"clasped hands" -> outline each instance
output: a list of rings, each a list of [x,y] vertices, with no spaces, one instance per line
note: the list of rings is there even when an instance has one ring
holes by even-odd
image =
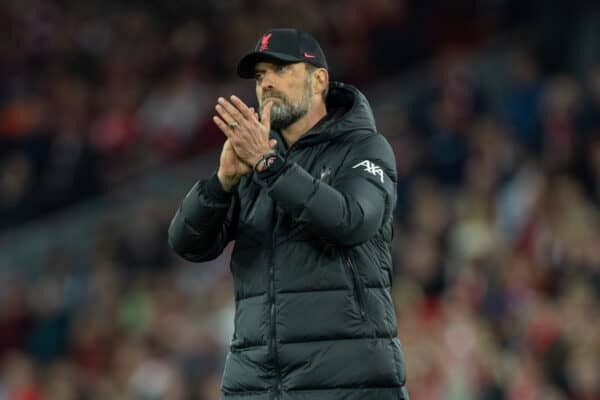
[[[240,177],[250,173],[262,156],[273,149],[278,141],[269,138],[270,126],[270,115],[273,102],[268,102],[263,109],[262,118],[260,118],[254,109],[248,106],[236,96],[232,95],[229,100],[219,96],[218,103],[215,108],[219,116],[213,116],[213,121],[227,138],[221,154],[218,177],[224,189],[228,191],[239,182]]]

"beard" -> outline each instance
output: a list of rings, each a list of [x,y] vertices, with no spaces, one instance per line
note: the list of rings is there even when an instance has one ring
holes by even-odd
[[[277,91],[271,91],[263,93],[263,95],[260,106],[260,113],[262,114],[267,98],[276,98],[281,101],[277,102],[274,101],[271,110],[271,128],[279,131],[286,128],[297,121],[308,113],[311,107],[310,96],[310,81],[307,80],[304,90],[303,96],[297,104],[293,104],[285,94]]]

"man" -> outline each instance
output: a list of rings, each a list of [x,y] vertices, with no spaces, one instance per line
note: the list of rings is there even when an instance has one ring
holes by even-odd
[[[227,137],[221,155],[218,171],[211,177],[197,183],[184,199],[171,224],[169,234],[170,245],[181,256],[192,261],[204,261],[216,258],[230,241],[235,240],[231,263],[236,300],[235,331],[225,366],[222,384],[223,400],[303,399],[344,400],[364,399],[385,400],[407,399],[403,357],[396,330],[396,321],[390,290],[392,273],[390,248],[396,176],[394,156],[388,142],[376,130],[373,115],[367,100],[355,87],[330,81],[326,59],[317,41],[306,33],[290,29],[275,29],[263,34],[253,51],[240,61],[237,73],[243,78],[255,78],[260,117],[237,97],[219,98],[214,121]]]

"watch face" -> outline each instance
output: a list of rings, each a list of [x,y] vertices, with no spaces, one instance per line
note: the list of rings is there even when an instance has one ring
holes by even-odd
[[[276,160],[277,157],[275,156],[274,156],[267,158],[265,161],[265,165],[267,168],[271,166]]]
[[[257,164],[256,168],[258,172],[264,171],[270,167],[271,165],[275,164],[278,158],[279,157],[275,154],[270,154],[263,157]]]

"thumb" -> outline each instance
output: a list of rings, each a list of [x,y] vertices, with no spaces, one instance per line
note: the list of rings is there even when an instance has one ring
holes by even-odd
[[[270,116],[273,103],[272,101],[269,101],[265,106],[262,113],[261,122],[266,129],[268,134],[269,131],[270,133],[270,128],[271,118]]]
[[[272,150],[277,144],[277,140],[275,139],[270,139],[269,144]]]

